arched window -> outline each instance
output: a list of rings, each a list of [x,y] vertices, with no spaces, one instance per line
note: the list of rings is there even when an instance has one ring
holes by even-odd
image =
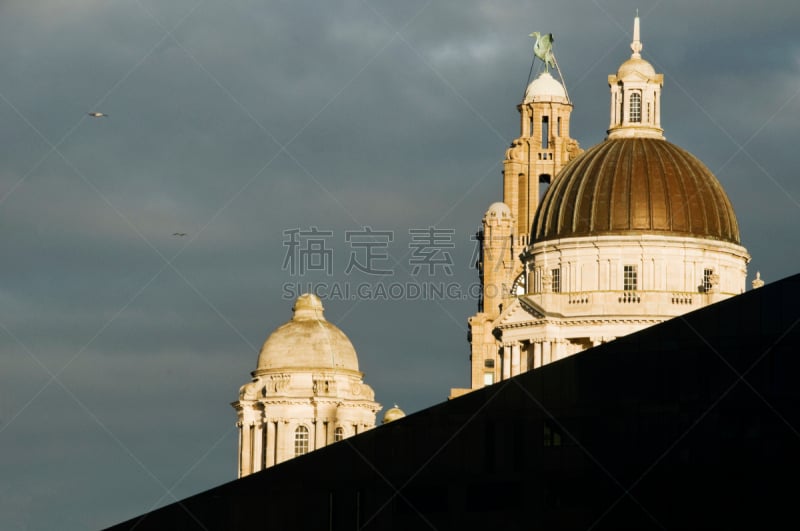
[[[641,123],[641,94],[638,92],[631,92],[630,98],[629,121],[633,123]]]
[[[342,427],[336,427],[334,433],[334,442],[338,442],[344,439],[344,431]]]
[[[309,432],[307,427],[300,425],[295,431],[295,456],[299,456],[308,453],[309,449]]]

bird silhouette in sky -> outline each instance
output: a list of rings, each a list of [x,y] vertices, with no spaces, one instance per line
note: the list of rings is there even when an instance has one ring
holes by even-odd
[[[174,235],[173,236],[181,237],[186,236],[186,233],[182,232],[176,232],[172,234]]]
[[[100,112],[89,112],[88,115],[95,118],[104,117],[108,117],[108,114]]]

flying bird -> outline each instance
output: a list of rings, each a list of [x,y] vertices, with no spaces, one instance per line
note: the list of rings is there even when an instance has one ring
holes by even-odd
[[[100,112],[89,112],[88,115],[95,118],[104,117],[108,117],[108,114],[107,114]]]
[[[176,236],[181,237],[186,236],[186,233],[182,232],[177,232],[173,233],[173,236]]]

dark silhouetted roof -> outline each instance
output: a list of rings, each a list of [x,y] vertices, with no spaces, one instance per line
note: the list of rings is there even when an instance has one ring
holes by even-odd
[[[459,529],[592,530],[797,529],[800,525],[795,485],[800,469],[800,275],[795,275],[407,416],[268,469],[181,500],[110,528],[120,530],[356,529],[377,530]]]

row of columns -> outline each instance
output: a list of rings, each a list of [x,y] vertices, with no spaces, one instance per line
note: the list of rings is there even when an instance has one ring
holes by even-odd
[[[516,341],[503,343],[500,359],[501,368],[500,373],[501,380],[508,379],[519,374],[542,366],[561,359],[575,352],[569,348],[570,341],[566,339],[554,338],[535,338],[524,341]],[[616,338],[604,336],[600,337],[593,337],[589,339],[593,347],[611,341]]]
[[[504,380],[530,370],[563,358],[568,355],[567,348],[568,341],[564,339],[552,338],[538,338],[522,342],[509,342],[503,344],[501,359],[501,379]]]
[[[287,419],[281,419],[276,421],[256,422],[239,422],[239,477],[273,466],[294,456],[295,430],[301,425],[311,428],[309,435],[309,452],[335,442],[335,430],[340,426],[343,430],[343,438],[360,433],[366,429],[366,425],[355,424],[351,425],[336,424],[321,420],[312,420],[306,423],[291,422]]]

